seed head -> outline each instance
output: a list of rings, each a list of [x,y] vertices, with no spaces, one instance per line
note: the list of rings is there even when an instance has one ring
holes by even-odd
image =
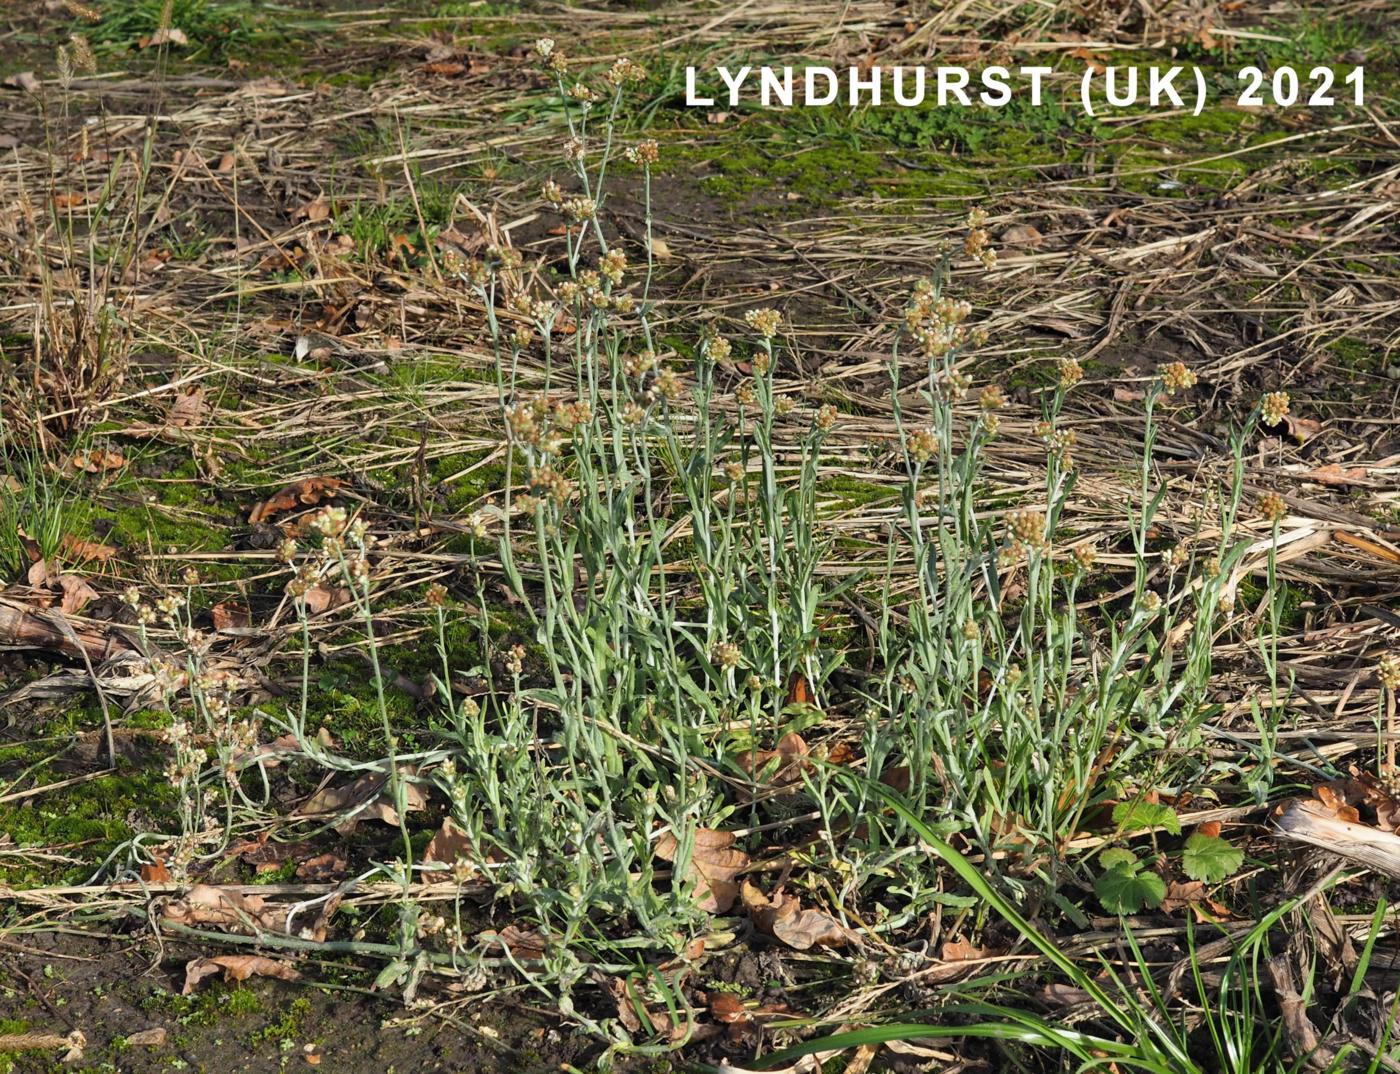
[[[1047,547],[1048,543],[1046,536],[1046,518],[1044,513],[1033,509],[1025,509],[1009,513],[1006,517],[1008,529],[1013,539],[1029,548],[1036,549]]]
[[[823,433],[828,432],[835,426],[837,418],[837,411],[834,405],[824,404],[819,409],[814,420],[815,427]]]
[[[1277,391],[1264,394],[1261,403],[1262,418],[1264,423],[1271,426],[1279,424],[1289,412],[1290,398],[1287,392]]]
[[[1276,524],[1286,516],[1288,510],[1286,502],[1277,493],[1267,492],[1261,496],[1258,505],[1261,516],[1265,519]]]
[[[756,396],[754,386],[752,380],[745,380],[738,385],[735,391],[735,397],[737,402],[741,405],[746,406],[753,405],[756,400]]]
[[[659,147],[657,141],[650,139],[646,139],[625,151],[625,156],[631,163],[649,167],[659,162]]]
[[[981,391],[979,395],[979,405],[983,411],[991,411],[1003,408],[1007,403],[1006,397],[1001,387],[997,385],[990,385]]]
[[[939,452],[939,441],[937,431],[930,427],[913,432],[908,439],[908,450],[911,457],[921,464],[927,461]]]
[[[590,220],[596,215],[597,209],[596,203],[593,199],[584,197],[574,197],[563,201],[561,208],[564,214],[576,223]]]
[[[615,285],[620,283],[627,265],[627,258],[621,249],[614,247],[607,252],[599,261],[599,272]]]
[[[723,337],[716,337],[705,344],[705,353],[712,361],[721,362],[728,360],[732,352],[732,344]]]
[[[620,87],[626,83],[633,83],[643,81],[647,77],[645,69],[627,57],[620,57],[604,75],[605,80],[615,88]]]
[[[731,670],[737,667],[741,661],[741,653],[737,645],[730,642],[716,642],[711,651],[711,660],[716,666],[726,670]]]
[[[541,59],[549,59],[554,52],[555,48],[555,41],[551,38],[544,37],[537,39],[534,43],[533,50],[536,56]]]
[[[1176,391],[1189,389],[1197,383],[1197,375],[1179,360],[1162,365],[1159,371],[1168,394],[1175,394]]]
[[[1081,365],[1076,359],[1068,357],[1060,359],[1059,366],[1059,375],[1061,387],[1067,390],[1075,386],[1083,379],[1084,373]]]
[[[563,199],[563,190],[555,180],[551,179],[545,182],[542,187],[541,192],[543,199],[552,205],[559,206]]]
[[[770,339],[776,335],[781,323],[781,316],[778,311],[770,307],[746,311],[744,319],[746,323],[753,328],[765,339]]]
[[[1382,686],[1392,691],[1400,690],[1400,655],[1393,653],[1387,653],[1380,658],[1377,665],[1378,678]]]

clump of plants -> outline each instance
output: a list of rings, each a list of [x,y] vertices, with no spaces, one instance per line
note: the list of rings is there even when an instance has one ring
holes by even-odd
[[[1084,373],[1066,358],[1032,428],[1044,480],[1012,497],[994,487],[985,457],[1009,421],[1002,389],[968,379],[969,357],[983,339],[971,302],[950,292],[952,264],[996,265],[982,213],[971,213],[962,249],[932,251],[927,277],[913,286],[887,336],[896,435],[879,446],[900,475],[900,507],[885,523],[877,565],[836,578],[824,571],[838,536],[817,506],[830,448],[850,436],[833,404],[812,405],[781,373],[799,345],[780,311],[762,305],[700,332],[691,356],[668,351],[658,340],[651,243],[651,173],[662,149],[651,140],[620,146],[619,116],[642,69],[623,58],[597,79],[576,75],[552,41],[536,46],[566,105],[565,173],[543,184],[542,204],[563,219],[563,253],[552,266],[529,266],[509,244],[448,268],[482,308],[495,358],[506,476],[498,498],[469,519],[478,560],[463,589],[428,593],[440,651],[440,731],[430,746],[403,752],[389,714],[374,618],[376,551],[364,520],[326,508],[301,540],[280,548],[306,649],[301,706],[273,713],[235,711],[175,599],[138,613],[187,631],[189,665],[167,672],[168,692],[189,691],[194,714],[170,730],[177,753],[170,774],[188,801],[175,866],[218,851],[241,811],[268,809],[263,727],[289,734],[301,758],[383,788],[353,805],[397,825],[400,838],[373,871],[402,885],[383,983],[415,983],[428,968],[447,968],[481,984],[506,966],[522,973],[586,1026],[622,1044],[635,1042],[624,1025],[578,1011],[571,993],[598,974],[642,974],[650,994],[677,999],[651,965],[682,953],[714,916],[754,910],[766,882],[762,858],[782,852],[804,903],[824,915],[812,945],[893,944],[933,909],[976,906],[986,891],[949,892],[946,857],[927,853],[930,838],[978,861],[993,900],[1054,900],[1068,914],[1067,885],[1093,883],[1106,909],[1127,912],[1162,901],[1161,865],[1128,844],[1139,831],[1178,835],[1154,794],[1203,775],[1202,732],[1213,710],[1210,657],[1251,542],[1240,526],[1243,446],[1259,411],[1237,431],[1232,478],[1213,491],[1189,538],[1163,549],[1154,536],[1167,492],[1152,463],[1160,406],[1195,379],[1179,362],[1163,368],[1144,397],[1145,436],[1134,503],[1103,534],[1071,537],[1062,523],[1077,482],[1076,432],[1062,408]],[[307,727],[311,608],[331,591],[363,624],[388,756],[350,759]],[[607,183],[621,156],[639,173],[648,228],[640,250],[627,250],[605,227]],[[452,853],[416,854],[408,816],[431,792],[447,814]],[[1086,581],[1108,547],[1133,563],[1133,583],[1113,601],[1086,601]],[[1186,871],[1216,883],[1240,864],[1234,853],[1200,841],[1183,849]],[[490,627],[498,582],[529,627],[503,644]],[[472,932],[464,899],[480,883],[504,929]],[[1092,817],[1112,847],[1095,861],[1071,845]],[[418,901],[417,882],[459,884],[451,909]],[[448,643],[464,618],[480,625],[470,652]],[[857,608],[869,639],[856,662],[848,623]],[[1270,775],[1263,765],[1250,773],[1262,795]]]

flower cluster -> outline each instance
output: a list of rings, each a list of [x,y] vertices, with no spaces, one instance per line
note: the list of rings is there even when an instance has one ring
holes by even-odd
[[[777,333],[781,323],[781,317],[777,310],[770,308],[761,308],[747,311],[744,316],[746,324],[757,331],[764,339],[772,339]]]
[[[731,670],[739,666],[742,656],[738,646],[731,642],[724,641],[716,643],[712,648],[711,653],[712,663],[723,670]]]
[[[1393,653],[1388,653],[1380,657],[1377,666],[1378,677],[1382,686],[1392,691],[1400,691],[1400,657]]]
[[[659,147],[657,141],[650,139],[645,139],[624,151],[625,158],[631,163],[647,167],[659,162]]]
[[[968,332],[965,323],[972,311],[971,304],[963,300],[953,300],[939,295],[931,281],[925,280],[917,283],[905,312],[905,327],[919,343],[926,357],[937,358],[947,354],[968,340]]]
[[[1273,492],[1267,492],[1261,496],[1258,505],[1261,516],[1272,523],[1279,523],[1287,514],[1287,505],[1281,496]]]
[[[939,442],[937,432],[932,428],[925,428],[912,433],[907,439],[907,449],[911,457],[919,464],[923,464],[939,452]]]
[[[1289,412],[1290,400],[1288,393],[1281,391],[1265,393],[1261,401],[1261,413],[1264,424],[1272,426],[1279,424]]]
[[[615,88],[619,88],[628,83],[634,83],[646,80],[647,72],[643,67],[627,57],[619,57],[604,75],[605,81]]]
[[[1049,543],[1046,532],[1046,515],[1042,512],[1031,508],[1010,512],[1006,517],[1008,535],[1015,542],[1031,550],[1045,549]]]
[[[1071,357],[1061,358],[1059,365],[1059,384],[1065,391],[1075,386],[1083,379],[1084,371],[1079,361]]]
[[[967,222],[969,230],[964,242],[964,251],[968,256],[978,259],[986,270],[990,271],[997,263],[996,251],[990,246],[990,238],[985,226],[988,218],[984,210],[975,207],[968,213]]]
[[[1179,360],[1162,365],[1159,371],[1166,391],[1170,394],[1193,387],[1197,382],[1197,375]]]

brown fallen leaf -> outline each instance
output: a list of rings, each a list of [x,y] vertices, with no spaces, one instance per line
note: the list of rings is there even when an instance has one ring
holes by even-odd
[[[1026,224],[1017,224],[1006,228],[1001,234],[999,240],[1003,246],[1033,249],[1042,245],[1044,241],[1044,237],[1040,231],[1032,225]]]
[[[121,452],[107,449],[96,449],[89,452],[74,454],[69,461],[71,466],[75,469],[91,473],[99,473],[119,469],[126,465],[126,461]]]
[[[336,831],[344,835],[352,831],[364,820],[377,820],[390,825],[398,825],[399,817],[389,792],[387,775],[377,773],[366,773],[349,783],[336,787],[328,787],[316,793],[293,812],[298,816],[350,814],[336,825]],[[406,778],[403,786],[408,812],[416,812],[427,808],[427,799],[422,787]],[[407,777],[415,774],[410,770],[404,770],[403,775]]]
[[[778,891],[769,899],[752,883],[744,882],[741,890],[742,902],[756,928],[797,950],[807,950],[817,947],[834,947],[843,946],[852,941],[852,934],[832,917],[820,911],[802,909],[798,897]]]
[[[323,195],[318,195],[315,199],[300,206],[292,213],[292,220],[314,223],[328,219],[332,213],[330,204]]]
[[[310,614],[315,615],[340,607],[350,602],[353,596],[348,587],[329,586],[324,583],[320,583],[305,592],[302,598]]]
[[[140,875],[143,881],[150,884],[168,884],[173,882],[173,878],[162,857],[156,854],[154,862],[140,865]]]
[[[1364,468],[1345,468],[1336,463],[1331,463],[1306,472],[1303,477],[1328,485],[1366,484],[1369,478],[1369,472]]]
[[[715,1020],[724,1024],[732,1024],[750,1020],[750,1015],[743,1002],[738,996],[730,992],[715,992],[710,995],[709,1006],[711,1015]]]
[[[23,71],[5,78],[1,84],[7,87],[19,89],[25,92],[37,94],[41,88],[41,82],[35,75],[33,71]]]
[[[988,949],[976,946],[961,936],[951,937],[940,946],[940,960],[946,962],[954,962],[978,960],[986,958],[989,953]]]
[[[460,62],[446,61],[424,63],[423,70],[427,74],[451,77],[465,74],[468,70],[467,65]]]
[[[336,852],[327,852],[308,859],[297,867],[295,874],[298,879],[320,882],[338,878],[344,874],[348,866],[348,860]]]
[[[235,931],[254,933],[263,930],[282,931],[285,919],[280,923],[277,909],[267,907],[262,897],[255,895],[246,895],[234,889],[201,884],[193,887],[182,898],[172,900],[166,904],[163,913],[164,920],[188,926],[213,925]]]
[[[97,597],[97,592],[80,576],[65,573],[58,576],[56,582],[62,593],[59,608],[66,615],[76,614],[84,607]]]
[[[198,425],[203,419],[206,407],[203,388],[196,387],[193,391],[177,394],[167,411],[166,420],[169,425],[180,428],[190,428]]]
[[[246,605],[230,601],[217,603],[211,609],[211,616],[215,632],[222,632],[239,629],[245,629],[251,626],[251,614]]]
[[[167,1040],[168,1034],[166,1028],[157,1026],[135,1032],[125,1037],[128,1045],[142,1046],[156,1048],[164,1046]]]
[[[294,967],[285,962],[258,955],[222,955],[191,960],[186,966],[186,977],[182,992],[183,996],[191,994],[199,982],[207,977],[222,972],[226,981],[244,981],[253,976],[263,976],[289,981],[299,980],[301,975]]]
[[[773,750],[751,751],[738,756],[738,763],[752,778],[761,780],[772,786],[788,785],[799,781],[803,771],[811,766],[806,759],[810,751],[805,741],[797,733],[788,733],[780,739]]]
[[[428,862],[439,862],[451,864],[464,860],[471,860],[475,858],[476,852],[468,834],[458,826],[451,817],[447,817],[429,842],[423,854],[423,861]]]
[[[289,484],[267,499],[254,506],[249,516],[249,524],[258,524],[278,514],[297,509],[302,506],[312,506],[335,496],[344,485],[340,479],[329,477],[309,477]]]
[[[1322,430],[1322,424],[1315,420],[1299,417],[1292,414],[1284,415],[1283,422],[1289,436],[1300,444],[1305,443],[1320,434]]]
[[[749,856],[734,846],[734,833],[698,827],[695,832],[693,847],[686,869],[686,878],[696,885],[695,892],[700,908],[713,913],[725,913],[733,906],[739,895],[738,874],[749,865]],[[675,863],[680,848],[678,839],[669,830],[655,843],[654,854],[662,860]]]
[[[116,556],[117,549],[110,545],[81,539],[71,535],[65,535],[62,539],[60,546],[63,553],[68,560],[75,563],[91,562],[104,563]]]
[[[513,957],[522,960],[537,961],[543,958],[548,940],[536,931],[524,929],[512,924],[498,931],[489,930],[479,934],[478,938],[486,942],[488,949],[494,946],[499,946],[508,950]]]
[[[30,565],[25,576],[26,584],[33,588],[38,589],[47,588],[52,580],[56,579],[56,572],[52,569],[47,561],[41,558],[33,561]]]
[[[1205,884],[1197,879],[1188,881],[1172,881],[1168,884],[1166,893],[1160,907],[1163,912],[1169,913],[1184,907],[1201,903],[1206,900]]]
[[[186,46],[190,43],[187,36],[179,27],[160,27],[154,34],[139,38],[137,43],[139,48],[144,49],[159,47],[165,45]]]

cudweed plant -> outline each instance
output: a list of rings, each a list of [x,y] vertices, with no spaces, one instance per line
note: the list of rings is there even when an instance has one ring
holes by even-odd
[[[402,751],[391,723],[372,612],[372,540],[361,521],[323,510],[304,549],[289,541],[280,552],[304,640],[302,703],[279,722],[304,755],[328,770],[381,775],[400,825],[396,849],[374,871],[402,884],[392,962],[383,982],[408,981],[431,962],[483,983],[487,960],[505,961],[601,1034],[622,1034],[573,1010],[571,989],[597,967],[624,973],[660,953],[675,953],[705,923],[696,895],[697,831],[775,826],[786,815],[760,789],[752,757],[810,719],[812,706],[790,701],[797,676],[828,712],[856,696],[867,780],[837,778],[814,762],[800,773],[815,821],[806,853],[838,908],[881,890],[898,897],[873,927],[892,932],[945,899],[938,864],[926,851],[927,832],[981,855],[990,884],[1034,896],[1052,895],[1069,868],[1069,842],[1094,804],[1191,776],[1192,754],[1206,732],[1212,645],[1225,620],[1249,540],[1239,535],[1244,443],[1272,398],[1235,435],[1235,467],[1196,534],[1167,550],[1153,538],[1167,492],[1152,462],[1160,408],[1195,380],[1189,368],[1165,366],[1145,393],[1145,437],[1135,499],[1120,522],[1135,570],[1130,593],[1089,613],[1095,557],[1110,535],[1070,540],[1061,521],[1076,485],[1076,429],[1063,416],[1084,372],[1072,358],[1062,362],[1034,432],[1044,456],[1043,486],[1022,502],[994,492],[986,472],[987,448],[1003,433],[1004,392],[996,384],[974,387],[965,369],[984,337],[971,304],[948,293],[953,254],[945,254],[894,326],[890,364],[901,508],[888,533],[885,576],[832,582],[819,569],[833,546],[817,512],[822,453],[842,419],[826,404],[794,423],[796,406],[776,374],[793,353],[780,311],[759,307],[737,324],[708,328],[690,358],[657,342],[652,297],[650,171],[660,157],[655,142],[618,146],[618,120],[637,64],[619,59],[599,80],[576,76],[549,41],[537,45],[569,117],[562,176],[545,182],[541,199],[565,220],[564,255],[557,276],[505,245],[450,268],[483,309],[495,358],[506,483],[498,500],[472,516],[474,548],[495,553],[477,572],[479,586],[466,609],[439,587],[428,593],[441,656],[439,742]],[[370,762],[344,757],[307,731],[311,683],[308,593],[336,585],[365,632],[387,756]],[[175,774],[189,804],[185,833],[228,831],[238,810],[257,810],[256,727],[244,727],[202,682],[198,663],[186,669],[195,711],[214,751],[178,750]],[[503,917],[536,935],[540,959],[519,959],[507,943],[472,938],[458,898],[450,915],[419,910],[411,884],[416,880],[487,883]],[[639,275],[600,218],[609,168],[623,155],[643,176],[647,263]],[[871,673],[851,676],[855,689],[833,688],[845,647],[823,636],[845,586],[879,602]],[[469,850],[457,863],[414,861],[407,790],[415,782],[436,785]],[[503,643],[479,577],[499,569],[527,626]],[[987,270],[996,264],[983,213],[973,212],[961,254]],[[458,614],[479,628],[472,667],[451,644]],[[485,685],[466,699],[453,694],[454,671]],[[908,808],[890,809],[877,780],[899,787]]]
[[[548,180],[541,195],[565,219],[565,276],[549,293],[528,291],[519,254],[500,248],[460,270],[484,306],[497,359],[509,478],[498,516],[497,551],[509,585],[532,623],[531,645],[500,653],[482,630],[489,693],[456,711],[455,762],[438,776],[496,888],[565,951],[617,950],[615,922],[634,923],[632,946],[671,947],[698,923],[688,866],[696,829],[720,827],[752,803],[727,792],[714,775],[796,725],[786,686],[800,674],[822,704],[843,652],[824,643],[819,626],[838,592],[817,570],[830,544],[815,510],[820,454],[840,415],[822,406],[796,445],[778,442],[792,408],[774,375],[785,357],[783,317],[773,309],[751,309],[736,333],[706,332],[689,363],[657,351],[648,265],[640,281],[599,222],[626,87],[642,75],[631,61],[617,61],[599,89],[568,75],[568,62],[550,41],[537,47],[568,103],[567,181]],[[1108,536],[1067,542],[1060,521],[1075,486],[1075,432],[1061,413],[1084,370],[1065,358],[1058,385],[1043,396],[1044,487],[1038,498],[989,510],[985,448],[1000,434],[1005,395],[995,384],[974,391],[963,360],[985,337],[968,302],[948,294],[950,254],[911,292],[889,362],[904,488],[881,588],[875,675],[866,679],[863,752],[869,774],[906,788],[915,813],[979,851],[1005,885],[1052,894],[1068,867],[1067,844],[1094,803],[1183,777],[1210,711],[1211,648],[1248,541],[1237,535],[1244,442],[1260,416],[1258,407],[1236,435],[1234,477],[1216,496],[1216,518],[1189,542],[1160,551],[1152,539],[1167,491],[1152,463],[1160,406],[1195,380],[1181,364],[1165,366],[1147,390],[1138,497],[1121,522],[1136,565],[1131,594],[1094,617],[1081,611],[1098,548]],[[846,899],[876,884],[903,896],[882,927],[896,928],[941,898],[936,865],[920,852],[918,834],[859,788],[815,768],[802,776],[820,822],[819,842]],[[982,213],[971,213],[963,254],[988,270],[996,264]],[[643,172],[650,240],[649,177],[659,149],[645,142],[621,151]],[[752,372],[725,398],[717,371],[742,357]],[[655,864],[654,842],[669,833],[680,845],[669,874]],[[528,347],[543,351],[543,377],[523,374]],[[901,405],[903,381],[914,375],[921,402]],[[553,968],[577,977],[569,955]],[[912,567],[913,593],[895,576]]]

